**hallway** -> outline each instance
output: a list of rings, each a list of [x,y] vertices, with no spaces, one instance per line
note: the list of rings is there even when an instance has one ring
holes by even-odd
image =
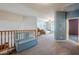
[[[38,38],[38,44],[35,46],[29,49],[23,51],[19,53],[14,53],[15,56],[16,54],[19,55],[68,55],[73,54],[71,55],[78,54],[79,54],[79,50],[78,52],[79,48],[77,46],[72,43],[67,41],[65,42],[57,42],[54,40],[53,39],[52,34],[47,34],[49,35],[43,35]]]

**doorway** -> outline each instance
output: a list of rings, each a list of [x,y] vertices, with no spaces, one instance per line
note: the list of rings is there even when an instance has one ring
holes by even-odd
[[[53,18],[51,17],[49,18],[44,19],[42,18],[38,18],[37,23],[38,32],[37,35],[40,36],[44,36],[46,39],[50,37],[50,39],[51,37],[53,41],[54,39],[54,24],[55,26],[54,21],[54,16]]]
[[[79,39],[78,38],[79,34],[78,36],[79,32],[78,30],[79,26],[78,28],[79,22],[79,18],[71,18],[67,19],[67,24],[66,22],[67,26],[66,29],[67,27],[67,40],[69,40],[77,44],[78,44]]]

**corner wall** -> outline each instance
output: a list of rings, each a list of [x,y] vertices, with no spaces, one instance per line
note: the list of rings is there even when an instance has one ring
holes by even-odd
[[[79,8],[78,10],[67,12],[67,18],[70,18],[79,17]]]

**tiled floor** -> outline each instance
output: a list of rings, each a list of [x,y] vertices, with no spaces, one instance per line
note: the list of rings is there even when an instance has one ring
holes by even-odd
[[[19,53],[14,53],[16,56],[16,54],[19,55],[69,55],[74,54],[72,55],[77,54],[75,55],[79,54],[79,48],[75,45],[72,43],[67,41],[63,42],[57,42],[53,40],[52,34],[48,34],[50,35],[44,35],[39,37],[38,40],[38,44],[35,46],[29,49],[23,51]]]

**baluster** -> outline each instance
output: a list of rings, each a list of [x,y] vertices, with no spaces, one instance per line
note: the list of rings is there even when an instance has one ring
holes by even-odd
[[[10,44],[9,39],[9,30],[8,32],[8,48],[10,48],[9,42]]]
[[[11,48],[12,46],[12,30],[11,32]]]
[[[4,49],[6,49],[6,32],[4,32]]]
[[[16,35],[16,31],[14,31],[14,46],[15,48],[15,43]]]
[[[8,35],[9,33],[9,40],[8,38],[9,42],[9,48],[11,48],[11,32],[9,31]]]
[[[0,50],[2,50],[2,32],[0,32]]]

